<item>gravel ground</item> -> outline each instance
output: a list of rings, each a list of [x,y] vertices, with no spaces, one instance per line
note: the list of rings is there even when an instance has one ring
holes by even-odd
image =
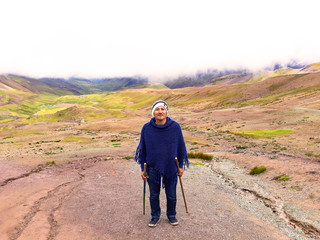
[[[80,235],[84,239],[137,239],[141,238],[154,239],[291,239],[276,228],[266,223],[244,209],[233,200],[234,197],[229,188],[224,185],[222,180],[213,174],[210,168],[202,166],[192,166],[185,173],[183,178],[189,211],[188,215],[185,211],[182,196],[178,193],[178,204],[177,208],[180,225],[176,227],[170,226],[165,215],[165,193],[161,193],[161,201],[162,215],[160,225],[151,230],[147,225],[150,219],[150,211],[148,202],[146,209],[147,215],[142,216],[142,182],[139,175],[139,168],[135,163],[120,161],[103,162],[98,168],[94,167],[86,170],[84,182],[74,195],[68,200],[60,210],[61,214],[56,217],[57,222],[61,223],[61,227],[55,239],[79,239]],[[75,237],[70,238],[70,230]],[[86,238],[82,234],[85,233]]]
[[[186,213],[179,184],[178,191],[177,217],[180,223],[177,227],[171,226],[165,216],[166,204],[164,191],[161,192],[161,202],[162,214],[160,223],[155,229],[147,226],[150,219],[150,211],[147,193],[146,202],[146,215],[142,215],[142,192],[143,184],[139,172],[139,167],[134,161],[119,159],[106,160],[90,158],[55,166],[46,167],[31,174],[4,184],[0,189],[0,238],[4,240],[29,239],[73,240],[78,239],[86,240],[103,239],[217,239],[225,240],[246,239],[280,240],[285,239],[316,239],[316,236],[308,236],[298,228],[291,224],[264,201],[253,194],[254,190],[248,180],[242,181],[241,169],[237,168],[232,162],[223,160],[211,162],[205,165],[191,165],[182,178],[189,211]],[[236,174],[239,183],[224,174],[224,170]]]

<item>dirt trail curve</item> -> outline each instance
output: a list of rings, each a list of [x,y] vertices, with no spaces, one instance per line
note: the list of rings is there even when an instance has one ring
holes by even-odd
[[[267,207],[265,203],[245,195],[219,174],[212,170],[211,166],[193,165],[184,172],[183,181],[189,210],[186,214],[179,184],[178,188],[178,200],[177,209],[180,225],[173,227],[169,224],[165,216],[165,193],[161,191],[161,201],[162,213],[160,225],[152,229],[146,226],[150,219],[150,210],[147,196],[146,215],[142,216],[142,190],[143,184],[140,178],[138,165],[133,160],[113,159],[105,161],[101,156],[53,166],[39,166],[35,169],[23,170],[9,163],[3,164],[2,171],[6,169],[0,179],[0,240],[79,240],[144,239],[212,239],[222,240],[249,239],[277,240],[294,239],[317,239],[316,236],[307,236],[274,213],[274,209]],[[12,175],[7,174],[11,170]]]

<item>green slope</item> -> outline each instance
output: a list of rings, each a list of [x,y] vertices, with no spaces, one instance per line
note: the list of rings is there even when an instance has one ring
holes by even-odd
[[[222,85],[173,89],[164,88],[156,89],[147,88],[143,89],[129,89],[104,93],[92,94],[76,95],[69,91],[63,90],[59,91],[58,94],[52,94],[54,88],[50,90],[48,85],[44,85],[40,84],[36,89],[45,90],[37,94],[27,90],[31,85],[32,81],[21,78],[10,78],[5,81],[12,80],[11,86],[7,85],[7,89],[0,85],[0,122],[3,130],[13,122],[20,124],[26,124],[38,122],[73,121],[100,119],[107,118],[124,118],[129,117],[140,112],[144,114],[150,111],[150,107],[155,100],[162,99],[168,101],[171,106],[181,108],[185,107],[200,110],[215,108],[219,108],[232,107],[236,108],[253,105],[275,104],[285,100],[286,97],[303,98],[313,94],[318,94],[320,90],[320,73],[312,73],[308,74],[282,75],[251,83],[245,83],[234,85]],[[66,91],[66,95],[59,95]]]

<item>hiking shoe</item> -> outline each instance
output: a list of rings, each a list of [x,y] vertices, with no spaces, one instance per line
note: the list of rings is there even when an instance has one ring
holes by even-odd
[[[174,217],[175,218],[169,218],[169,223],[173,226],[175,226],[179,224],[178,220]]]
[[[156,227],[160,220],[160,218],[152,218],[148,225],[150,227]]]

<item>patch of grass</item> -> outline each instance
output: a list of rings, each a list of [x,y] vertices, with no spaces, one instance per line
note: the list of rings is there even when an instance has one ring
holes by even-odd
[[[131,156],[126,156],[124,157],[123,158],[123,159],[128,160],[135,158]]]
[[[0,100],[5,103],[9,103],[10,99],[10,98],[7,93],[6,95],[6,92],[0,91]]]
[[[194,165],[199,165],[204,166],[204,163],[198,162],[193,162],[189,164]]]
[[[4,140],[9,139],[13,139],[15,137],[11,136],[8,136],[3,138]]]
[[[56,162],[54,161],[47,161],[46,164],[49,165],[56,165]]]
[[[188,157],[190,158],[194,158],[206,160],[212,160],[213,158],[213,156],[209,154],[206,154],[201,152],[197,153],[191,152],[189,154],[188,152]]]
[[[246,149],[250,147],[247,146],[236,146],[237,149]]]
[[[62,107],[48,106],[45,106],[41,107],[39,111],[34,114],[36,115],[40,115],[53,114],[59,111],[67,109],[67,107]]]
[[[296,130],[288,129],[266,129],[262,130],[255,130],[237,131],[229,131],[234,134],[241,135],[250,136],[256,138],[270,138],[280,136],[284,136],[292,133]]]
[[[67,135],[64,139],[64,141],[69,142],[84,141],[91,141],[91,138],[83,137],[76,136],[72,135],[68,136]]]
[[[275,178],[275,180],[280,181],[287,181],[291,179],[286,173],[285,175],[279,176]]]
[[[0,126],[0,132],[4,132],[12,129],[14,127],[10,127],[6,125],[7,126]]]
[[[195,148],[190,148],[190,150],[196,150],[200,148],[198,147],[193,147]]]
[[[1,120],[0,118],[0,123],[6,123],[11,122],[17,119],[13,118],[2,118]]]
[[[49,152],[45,151],[44,154],[48,155],[52,155],[56,153],[53,152]]]
[[[320,155],[311,153],[305,153],[306,156],[311,157],[320,158]]]
[[[264,166],[259,166],[259,167],[257,166],[253,168],[252,168],[250,172],[248,173],[251,175],[255,175],[260,174],[266,171],[268,169]]]

